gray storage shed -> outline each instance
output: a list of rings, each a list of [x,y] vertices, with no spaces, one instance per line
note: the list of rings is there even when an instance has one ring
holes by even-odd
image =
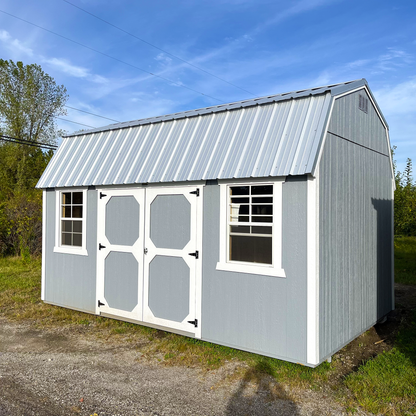
[[[354,81],[112,125],[65,137],[38,184],[44,197],[42,299],[47,303],[137,323],[289,361],[316,366],[393,310],[393,203],[394,181],[387,124],[365,80]]]

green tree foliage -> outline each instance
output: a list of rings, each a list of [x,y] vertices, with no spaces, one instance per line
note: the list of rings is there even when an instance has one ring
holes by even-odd
[[[45,143],[54,143],[59,134],[55,121],[55,117],[67,114],[64,106],[68,98],[66,89],[63,85],[59,86],[48,74],[44,73],[40,66],[35,64],[25,65],[21,62],[15,62],[0,59],[0,128],[3,133],[16,138]]]
[[[395,174],[395,181],[396,185],[394,205],[394,217],[395,235],[401,235],[416,236],[416,185],[413,179],[412,162],[410,158],[407,159],[406,167],[403,173],[397,170],[396,161],[393,165]],[[393,159],[394,160],[394,153],[396,147],[393,147],[392,151]]]
[[[45,152],[37,147],[7,142],[0,140],[0,255],[19,255],[39,254],[41,249],[41,240],[42,200],[41,191],[34,188],[52,155],[52,151]],[[64,106],[68,98],[65,86],[60,86],[36,64],[25,65],[21,62],[6,61],[0,59],[0,133],[9,136],[34,142],[52,144],[61,133],[56,127],[55,118],[66,113]]]

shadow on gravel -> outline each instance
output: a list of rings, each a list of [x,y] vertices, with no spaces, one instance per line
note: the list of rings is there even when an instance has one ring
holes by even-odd
[[[264,362],[258,364],[255,368],[247,371],[241,381],[237,390],[229,401],[225,415],[237,415],[241,416],[246,415],[257,415],[262,416],[271,415],[286,415],[295,416],[300,415],[298,407],[293,401],[282,387],[265,374],[274,371]]]

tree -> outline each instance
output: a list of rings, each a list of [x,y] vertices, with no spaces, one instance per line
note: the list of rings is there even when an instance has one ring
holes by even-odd
[[[396,162],[394,159],[394,153],[396,149],[396,145],[392,149],[393,165],[395,177],[396,189],[394,195],[394,219],[395,235],[416,235],[416,186],[413,180],[412,171],[412,162],[410,158],[407,159],[406,167],[403,173],[397,170]]]
[[[25,65],[21,62],[15,63],[11,60],[0,60],[0,132],[16,138],[45,143],[53,144],[61,132],[56,128],[55,117],[67,114],[64,107],[68,98],[67,91],[63,85],[57,85],[53,78],[46,74],[38,64]]]
[[[41,243],[42,196],[40,191],[34,188],[52,155],[52,151],[44,152],[40,148],[22,144],[4,142],[0,140],[0,255],[14,255],[19,254],[23,256],[40,253]],[[40,66],[35,64],[25,65],[21,62],[6,61],[0,59],[0,134],[35,142],[54,144],[61,133],[57,128],[55,120],[57,116],[66,114],[64,106],[68,98],[65,86],[58,86],[52,78],[42,70]]]

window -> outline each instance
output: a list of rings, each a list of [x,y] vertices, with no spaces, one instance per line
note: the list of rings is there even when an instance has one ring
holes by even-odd
[[[221,184],[220,249],[220,258],[216,269],[221,270],[285,277],[284,271],[281,266],[282,194],[282,186],[283,180],[276,180],[268,183],[249,183]]]
[[[86,191],[82,190],[78,190],[74,191],[57,191],[57,215],[56,238],[56,242],[54,251],[67,253],[80,254],[87,254],[85,248],[85,231],[86,195]]]
[[[255,263],[272,264],[273,226],[273,185],[247,185],[243,186],[229,186],[229,198],[230,202],[229,209],[229,260]]]

